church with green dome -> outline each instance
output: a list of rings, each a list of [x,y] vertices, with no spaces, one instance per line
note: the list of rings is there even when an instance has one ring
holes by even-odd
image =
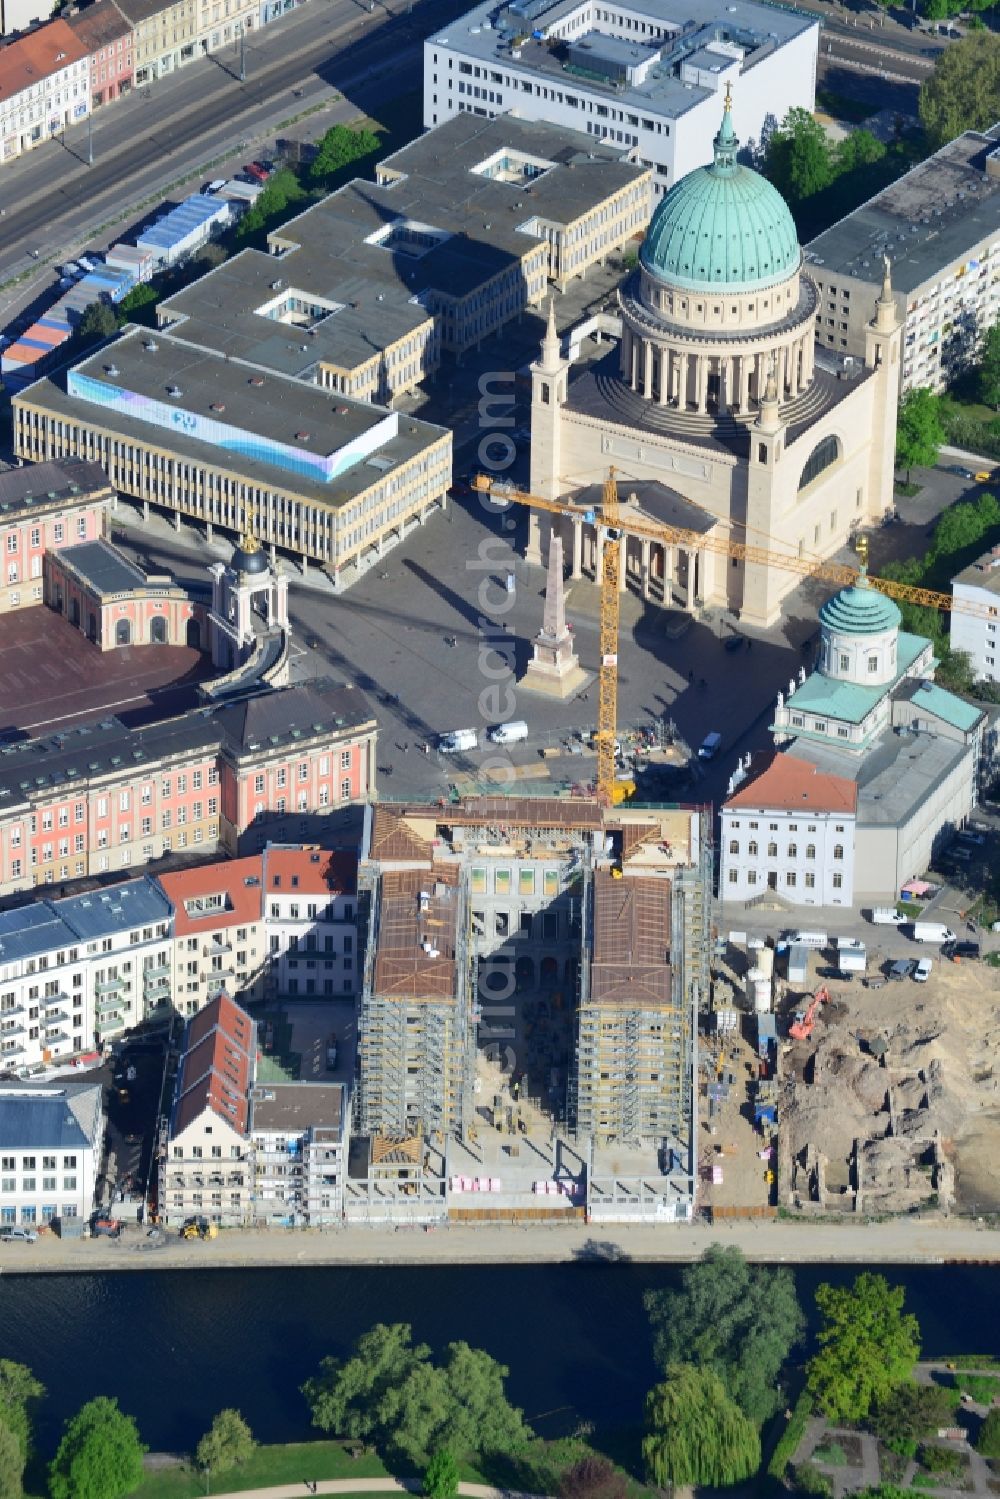
[[[781,618],[782,602],[809,566],[841,551],[857,529],[879,520],[891,506],[901,338],[887,263],[881,296],[872,307],[864,361],[819,346],[815,336],[847,317],[831,288],[823,300],[809,272],[789,208],[773,185],[741,159],[734,117],[739,104],[727,90],[708,162],[680,178],[659,201],[638,251],[637,263],[619,284],[616,307],[590,318],[561,344],[551,327],[532,373],[531,490],[579,507],[581,515],[556,522],[574,578],[600,576],[602,537],[593,520],[596,491],[614,464],[624,505],[681,533],[670,546],[625,536],[621,586],[667,608],[724,610],[750,626],[769,627]],[[533,512],[527,558],[541,565],[546,552],[542,521]],[[720,554],[719,539],[754,549],[728,560]]]

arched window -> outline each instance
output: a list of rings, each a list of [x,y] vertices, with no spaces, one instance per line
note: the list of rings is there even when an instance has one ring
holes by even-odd
[[[834,860],[843,860],[844,854],[844,850],[842,845],[835,845],[834,847],[833,854]]]
[[[768,849],[767,854],[768,858],[777,858],[777,843],[772,842],[768,844]]]
[[[816,856],[815,844],[808,844],[806,847],[806,858],[810,860],[814,860]]]
[[[840,442],[836,436],[830,435],[820,441],[813,450],[802,471],[798,485],[799,492],[806,488],[819,474],[837,462],[840,456]]]
[[[729,849],[730,854],[735,855],[739,854],[739,845],[737,840],[730,840]]]
[[[758,853],[758,846],[756,841],[751,841],[748,845],[748,857],[756,857]]]
[[[791,842],[788,847],[788,857],[793,858],[797,857],[797,844]]]

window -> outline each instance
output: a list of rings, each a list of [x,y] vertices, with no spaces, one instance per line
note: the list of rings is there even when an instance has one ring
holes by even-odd
[[[808,889],[813,889],[815,886],[815,875],[812,873],[806,873],[804,880],[805,886]]]
[[[738,879],[738,871],[732,867],[728,873],[728,879],[729,883],[737,883]]]
[[[748,857],[756,857],[758,853],[758,845],[755,840],[751,840],[748,845]]]
[[[815,845],[810,843],[806,847],[806,858],[809,860],[815,860],[816,854],[816,850]]]
[[[879,659],[877,655],[869,655],[868,659],[867,668],[869,673],[874,673],[878,671],[879,667]]]
[[[848,671],[850,667],[850,656],[846,653],[841,653],[839,658],[840,670],[843,671]]]
[[[786,874],[786,886],[793,889],[797,884],[797,874],[793,871]]]
[[[790,858],[797,858],[797,843],[791,842],[788,846],[787,856]]]
[[[802,470],[797,489],[802,492],[820,473],[837,462],[840,454],[839,440],[832,435],[823,439],[814,449]]]
[[[842,861],[844,857],[844,850],[843,845],[838,844],[834,846],[833,853],[833,857],[835,861]]]
[[[731,840],[729,846],[729,852],[733,855],[738,855],[739,851],[739,844],[737,840]]]
[[[778,853],[777,844],[773,842],[768,844],[767,855],[768,858],[776,858]]]
[[[254,787],[255,793],[260,794],[264,792],[265,786],[265,778],[263,774],[255,775]]]

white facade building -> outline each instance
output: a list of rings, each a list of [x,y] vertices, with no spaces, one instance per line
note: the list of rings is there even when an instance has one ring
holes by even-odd
[[[632,0],[628,4],[587,0],[518,0],[503,6],[488,0],[426,40],[424,50],[424,126],[430,128],[461,112],[490,118],[507,112],[584,131],[598,139],[633,149],[636,161],[654,168],[654,193],[662,194],[684,175],[711,160],[711,143],[727,84],[738,88],[742,129],[757,142],[769,117],[779,123],[791,107],[814,108],[819,23],[803,15],[745,0],[719,6],[703,0]]]
[[[817,771],[816,767],[788,755],[770,754],[750,770],[748,778],[724,804],[721,815],[721,900],[749,901],[771,890],[795,905],[851,905],[853,900],[857,788],[851,780]]]
[[[254,1184],[254,1217],[259,1224],[288,1227],[318,1227],[338,1223],[342,1220],[348,1130],[345,1112],[345,1091],[341,1084],[309,1083],[257,1085],[251,1095]]]
[[[952,598],[975,607],[967,613],[955,609],[950,615],[950,642],[952,649],[967,652],[971,659],[973,674],[977,680],[1000,681],[1000,545],[976,560],[952,580]]]
[[[359,988],[356,930],[356,857],[334,854],[320,850],[270,845],[264,853],[264,929],[268,943],[269,988],[285,997],[338,996],[353,994]]]
[[[94,1207],[97,1178],[102,1164],[105,1126],[101,1084],[69,1081],[37,1086],[0,1086],[0,1226],[50,1224],[53,1220],[88,1219]]]
[[[103,890],[56,901],[43,900],[0,915],[0,1060],[4,1067],[21,1070],[93,1050],[141,1021],[169,995],[171,905],[154,880],[146,877]]]
[[[91,109],[91,78],[90,53],[65,20],[55,19],[0,49],[0,163],[17,156],[86,118]]]

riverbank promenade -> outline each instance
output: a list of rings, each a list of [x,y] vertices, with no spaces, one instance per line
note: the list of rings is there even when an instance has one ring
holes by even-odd
[[[66,1240],[44,1234],[33,1244],[9,1241],[0,1246],[0,1273],[86,1273],[118,1270],[320,1266],[606,1262],[669,1263],[695,1260],[711,1242],[737,1245],[749,1260],[791,1263],[876,1263],[881,1264],[1000,1263],[1000,1231],[978,1220],[901,1219],[882,1222],[781,1221],[631,1228],[578,1224],[526,1227],[498,1224],[442,1226],[430,1230],[351,1227],[348,1231],[222,1231],[216,1240],[187,1242],[173,1236],[151,1240],[143,1229],[125,1231],[120,1239]]]

